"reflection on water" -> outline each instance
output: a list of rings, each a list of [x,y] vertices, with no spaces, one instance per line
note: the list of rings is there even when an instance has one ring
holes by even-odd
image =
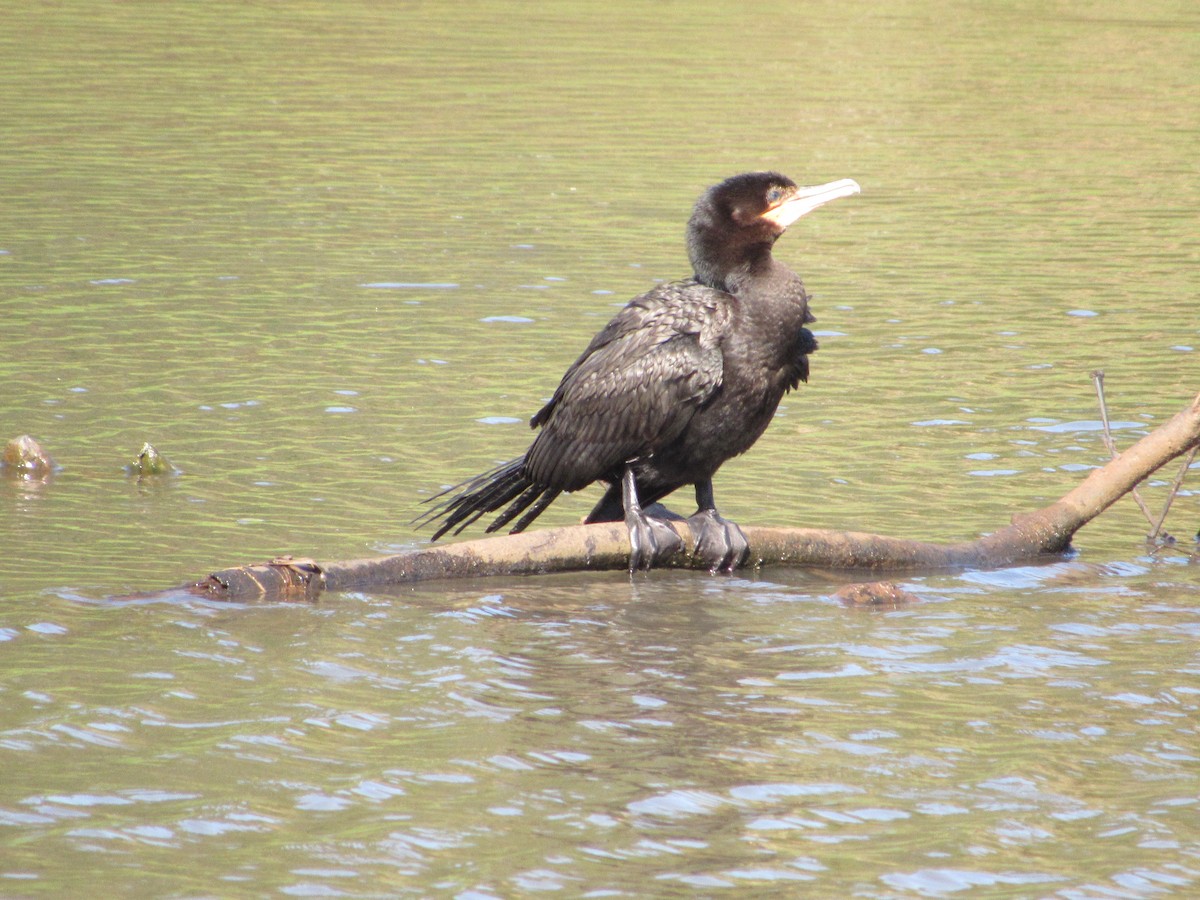
[[[1188,896],[1197,885],[1197,577],[1185,544],[1148,557],[1137,509],[1124,503],[1081,532],[1077,559],[995,572],[913,576],[902,585],[920,601],[891,610],[847,608],[832,598],[844,576],[779,570],[720,580],[669,573],[534,579],[330,597],[314,608],[100,601],[283,552],[346,559],[420,542],[407,526],[421,498],[525,447],[528,420],[588,339],[627,298],[686,271],[682,226],[698,192],[737,170],[772,167],[810,183],[851,176],[863,185],[862,201],[797,224],[776,251],[807,278],[821,332],[811,383],[788,397],[763,441],[717,476],[723,510],[737,521],[854,528],[938,539],[968,538],[1060,495],[1105,458],[1089,372],[1104,368],[1119,447],[1173,414],[1200,385],[1198,356],[1193,11],[1167,3],[1064,9],[786,5],[466,7],[293,4],[286,8],[86,4],[7,10],[0,59],[6,91],[0,236],[0,439],[33,433],[63,468],[43,485],[0,479],[3,828],[2,894],[260,893],[389,896],[801,891],[817,896]],[[183,470],[165,482],[131,479],[122,468],[148,440]],[[1186,536],[1200,523],[1190,482],[1167,528]],[[560,500],[547,524],[574,522],[592,496]],[[1167,475],[1144,489],[1157,507]]]
[[[890,612],[848,610],[826,598],[830,584],[691,578],[557,577],[409,591],[402,597],[344,595],[318,607],[229,607],[183,604],[128,608],[56,606],[43,621],[5,630],[9,656],[23,674],[10,679],[11,723],[0,735],[10,774],[1,821],[36,840],[11,850],[5,870],[73,888],[81,876],[45,868],[44,858],[136,856],[147,876],[189,851],[210,860],[201,869],[233,884],[297,892],[345,890],[343,878],[506,896],[535,887],[643,892],[647,881],[706,889],[799,881],[838,895],[853,887],[947,893],[957,885],[1050,885],[1093,893],[1128,890],[1130,884],[1194,885],[1179,859],[1196,851],[1195,724],[1199,693],[1191,681],[1200,629],[1189,603],[1145,605],[1153,566],[1099,573],[1073,563],[1016,572],[1003,588],[989,575],[923,577],[906,584],[922,602]],[[135,633],[153,627],[155,642],[134,650]],[[137,874],[113,872],[114,884],[139,884]],[[1020,616],[1001,600],[1024,597]]]

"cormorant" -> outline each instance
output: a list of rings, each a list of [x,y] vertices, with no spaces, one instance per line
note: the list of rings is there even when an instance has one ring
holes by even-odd
[[[742,530],[716,513],[711,479],[723,462],[746,451],[766,429],[783,395],[809,377],[809,357],[818,343],[805,325],[814,321],[800,277],[772,257],[772,246],[790,224],[824,203],[861,191],[851,178],[806,188],[773,171],[737,175],[711,187],[698,199],[687,227],[687,245],[694,276],[656,287],[628,303],[591,342],[565,374],[551,399],[530,420],[539,433],[523,455],[435,496],[451,495],[420,518],[422,523],[439,521],[434,540],[452,529],[456,534],[486,514],[504,509],[486,530],[492,533],[516,519],[512,532],[522,531],[560,495],[601,480],[609,487],[585,521],[626,521],[631,534],[630,572],[680,550],[681,539],[665,520],[647,515],[641,509],[685,485],[694,485],[698,509],[687,521],[696,541],[694,550],[714,571],[733,571],[749,553]]]

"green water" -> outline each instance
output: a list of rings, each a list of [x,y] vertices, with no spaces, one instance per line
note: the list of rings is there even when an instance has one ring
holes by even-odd
[[[907,577],[920,602],[894,611],[848,610],[830,598],[843,576],[778,569],[724,580],[671,572],[558,577],[331,596],[315,607],[107,601],[286,552],[332,560],[400,550],[425,539],[407,524],[427,495],[525,449],[528,418],[612,310],[656,281],[687,275],[681,230],[704,187],[736,171],[774,167],[807,184],[853,176],[864,190],[797,223],[776,252],[807,279],[821,340],[810,383],[788,398],[767,436],[715,480],[721,511],[740,522],[849,528],[944,540],[974,537],[1062,494],[1105,457],[1089,372],[1103,368],[1121,446],[1177,412],[1200,387],[1200,178],[1200,15],[1191,3],[1098,3],[442,4],[23,4],[4,12],[0,52],[0,440],[32,433],[63,467],[48,484],[0,481],[0,896],[353,896],[697,895],[1094,897],[1191,896],[1200,884],[1199,571],[1188,559],[1200,517],[1194,470],[1167,525],[1182,543],[1149,555],[1141,515],[1127,500],[1079,533],[1077,558],[1048,567]],[[139,482],[121,471],[148,440],[183,470],[179,477]],[[575,522],[596,496],[557,502],[545,524]],[[1143,490],[1156,510],[1175,467]]]

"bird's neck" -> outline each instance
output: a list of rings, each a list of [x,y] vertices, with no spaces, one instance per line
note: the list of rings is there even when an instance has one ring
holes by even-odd
[[[702,241],[695,241],[690,248],[693,270],[697,281],[710,287],[730,293],[739,293],[740,287],[765,277],[770,278],[778,266],[770,254],[774,241],[739,247],[735,250],[719,245],[705,247]]]

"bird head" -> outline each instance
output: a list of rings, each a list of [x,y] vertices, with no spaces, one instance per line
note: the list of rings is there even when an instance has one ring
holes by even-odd
[[[754,172],[737,175],[709,188],[698,200],[688,224],[688,250],[694,271],[699,281],[722,289],[729,274],[740,269],[746,269],[769,259],[771,247],[790,225],[807,213],[830,201],[861,192],[859,185],[853,179],[844,179],[812,187],[801,187],[789,178],[776,172]]]

